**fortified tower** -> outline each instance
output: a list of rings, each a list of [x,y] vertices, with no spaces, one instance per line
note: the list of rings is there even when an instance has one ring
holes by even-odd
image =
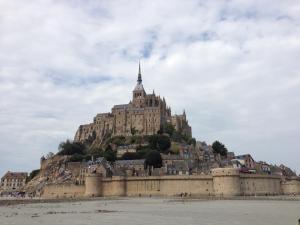
[[[85,181],[85,194],[83,194],[87,197],[98,197],[102,196],[102,174],[97,173],[94,173],[90,174],[86,174]]]
[[[233,196],[237,196],[241,195],[240,177],[239,170],[235,168],[214,168],[216,169],[212,169],[213,183],[213,187],[215,195],[215,196],[220,197]]]

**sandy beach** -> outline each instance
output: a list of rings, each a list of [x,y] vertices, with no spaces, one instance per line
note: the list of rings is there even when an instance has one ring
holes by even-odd
[[[110,224],[138,225],[139,224],[147,225],[160,224],[183,224],[228,225],[232,224],[241,225],[284,225],[290,224],[295,225],[300,217],[300,197],[283,199],[277,198],[273,198],[272,201],[263,199],[233,200],[184,199],[166,198],[137,198],[95,199],[51,200],[34,199],[30,200],[1,200],[0,215],[1,225],[10,225],[59,224],[63,225]]]

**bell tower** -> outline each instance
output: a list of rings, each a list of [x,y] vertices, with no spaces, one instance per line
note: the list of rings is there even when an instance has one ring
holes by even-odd
[[[141,72],[140,61],[139,63],[138,76],[137,83],[133,91],[133,100],[132,102],[135,107],[139,108],[143,108],[145,105],[145,101],[146,93],[142,84],[142,77]]]

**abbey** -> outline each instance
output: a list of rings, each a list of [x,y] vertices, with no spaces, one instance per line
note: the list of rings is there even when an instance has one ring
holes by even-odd
[[[154,90],[152,94],[147,94],[144,89],[142,82],[141,68],[139,63],[138,78],[137,83],[132,93],[132,99],[128,104],[114,105],[110,113],[101,113],[96,115],[92,123],[84,125],[80,125],[75,135],[74,142],[83,142],[93,137],[101,141],[106,135],[116,136],[121,135],[125,136],[136,135],[152,135],[157,133],[169,123],[173,125],[175,129],[185,135],[192,136],[191,129],[188,123],[185,112],[184,110],[182,115],[171,115],[171,108],[167,106],[165,99],[161,99],[160,96],[155,96]]]

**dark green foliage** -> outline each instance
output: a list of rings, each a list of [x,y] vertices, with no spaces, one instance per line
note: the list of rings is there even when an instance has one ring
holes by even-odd
[[[170,136],[172,136],[175,130],[175,127],[170,123],[166,123],[165,125],[161,125],[160,129],[157,133],[157,134],[161,135],[165,133],[169,135]]]
[[[110,145],[109,146],[106,150],[101,152],[100,155],[102,157],[103,157],[108,161],[113,162],[115,161],[117,157],[116,156],[116,152],[111,149],[110,146]]]
[[[227,156],[227,151],[228,153],[227,147],[226,149],[225,145],[218,141],[215,141],[212,145],[212,147],[215,153],[218,153],[222,156]]]
[[[128,137],[130,139],[125,143],[130,144],[142,144],[144,141],[144,136],[132,136]]]
[[[171,140],[175,142],[183,142],[187,144],[191,145],[191,144],[195,146],[196,142],[196,139],[191,137],[190,135],[182,134],[182,132],[174,130],[171,137]]]
[[[142,156],[137,153],[133,152],[127,152],[123,154],[121,158],[123,160],[130,160],[141,159],[140,157]]]
[[[152,149],[151,150],[149,146],[140,146],[142,145],[138,146],[136,150],[137,150],[138,157],[141,159],[145,158],[149,151],[150,152]]]
[[[161,156],[159,152],[155,150],[152,150],[148,152],[146,156],[146,160],[145,162],[147,167],[149,166],[153,166],[154,168],[158,168],[162,167],[162,160]]]
[[[87,160],[91,160],[91,155],[85,155],[79,154],[75,153],[77,154],[72,155],[69,160],[71,162],[82,162],[84,160],[89,161]]]
[[[157,150],[161,152],[165,152],[170,148],[171,144],[170,138],[168,136],[162,135],[156,134],[158,135],[153,135],[149,137],[149,146],[152,150],[153,149]]]
[[[180,132],[179,132],[175,130],[172,135],[171,138],[174,142],[182,142],[183,138],[183,137]]]
[[[71,142],[68,140],[65,142],[60,143],[59,148],[58,156],[59,155],[68,155],[81,154],[85,154],[85,145],[81,143]]]
[[[175,127],[170,123],[166,123],[164,130],[164,132],[170,135],[171,136],[172,136],[175,130]]]
[[[90,153],[92,155],[89,157],[94,156],[94,160],[95,159],[99,157],[103,157],[108,161],[112,162],[116,161],[117,157],[117,153],[114,151],[112,149],[110,145],[107,145],[104,151],[102,148],[96,148],[92,149]]]
[[[90,150],[88,151],[90,155],[94,156],[94,158],[100,157],[100,155],[103,150],[104,149],[100,148],[97,147],[95,148],[88,149]]]
[[[112,137],[109,141],[109,144],[114,144],[118,146],[120,146],[125,145],[126,141],[126,138],[123,136],[114,136],[116,137]]]
[[[144,149],[137,151],[137,156],[138,154],[139,159],[143,159],[146,158],[146,154],[147,155],[150,150],[151,152],[151,149],[145,148]]]
[[[191,138],[188,140],[188,144],[191,145],[195,146],[196,144],[196,139],[195,138]]]
[[[31,180],[36,176],[37,176],[40,171],[39,169],[35,169],[37,170],[32,170],[28,177],[27,176],[26,182],[29,182]]]

